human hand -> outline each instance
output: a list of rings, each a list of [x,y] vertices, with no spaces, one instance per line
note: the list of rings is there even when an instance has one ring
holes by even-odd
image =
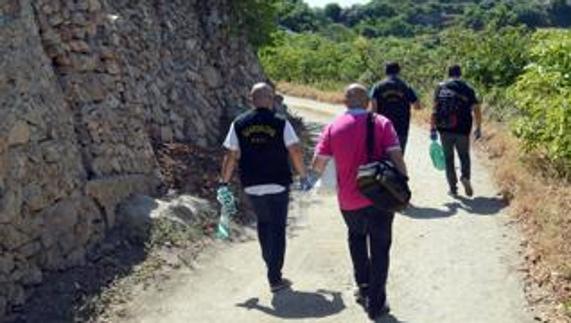
[[[438,134],[436,129],[431,129],[430,134],[430,139],[433,141],[437,141],[438,139]]]
[[[477,140],[481,139],[482,135],[481,130],[481,128],[479,127],[475,129],[474,134],[475,139]]]
[[[311,172],[304,177],[300,178],[300,190],[306,192],[311,190],[314,186],[318,180],[319,177],[315,174],[315,173]]]
[[[234,203],[234,196],[227,183],[221,183],[218,188],[217,191],[217,199],[220,204],[225,205],[230,205]]]

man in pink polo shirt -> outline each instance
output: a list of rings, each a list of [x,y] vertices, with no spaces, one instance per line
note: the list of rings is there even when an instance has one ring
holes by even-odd
[[[373,203],[359,192],[356,179],[359,166],[367,164],[366,133],[367,108],[369,100],[366,88],[359,84],[353,84],[346,88],[345,96],[346,112],[338,117],[323,130],[315,152],[312,169],[318,176],[323,172],[328,161],[334,159],[336,166],[338,186],[338,198],[341,211],[348,228],[348,241],[357,286],[356,299],[359,304],[363,305],[372,320],[389,312],[386,297],[386,286],[389,264],[389,255],[394,214],[373,207]],[[376,115],[374,120],[375,130],[374,159],[389,158],[404,175],[408,174],[396,132],[391,122],[383,116]]]

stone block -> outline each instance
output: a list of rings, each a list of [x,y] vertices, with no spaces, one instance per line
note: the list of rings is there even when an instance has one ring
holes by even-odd
[[[4,296],[0,296],[0,318],[1,318],[6,314],[7,310],[7,301],[5,297]]]
[[[108,229],[116,225],[116,216],[115,212],[117,205],[133,194],[140,193],[142,194],[153,195],[160,183],[159,179],[149,175],[127,175],[123,176],[116,176],[89,181],[86,186],[86,191],[87,195],[95,200],[98,204],[102,206],[105,211],[106,223]]]
[[[8,301],[10,304],[15,306],[22,305],[24,304],[26,300],[26,296],[24,288],[21,285],[17,284],[9,284],[7,287],[7,293],[6,297]]]
[[[29,142],[31,135],[31,131],[29,125],[25,122],[19,121],[12,127],[9,133],[8,138],[8,142],[9,146],[21,145],[26,144]]]
[[[41,187],[37,184],[30,184],[25,187],[23,191],[24,203],[30,210],[30,211],[35,212],[43,209],[49,206],[52,202],[46,195],[46,190]]]
[[[2,246],[6,250],[12,251],[32,241],[33,239],[24,234],[11,225],[4,225],[0,224],[0,250]]]
[[[69,44],[71,49],[73,52],[82,53],[89,53],[90,51],[90,46],[85,41],[81,40],[74,40],[76,41],[71,41]]]
[[[98,57],[86,54],[79,54],[75,53],[70,55],[71,66],[75,71],[82,72],[87,72],[96,70],[98,66],[99,62]],[[90,78],[84,78],[80,81],[87,81],[87,83],[79,83],[80,86],[87,87],[92,85],[94,77]],[[77,47],[78,51],[85,50],[89,50],[88,46],[85,48]]]
[[[163,126],[162,128],[161,126],[161,138],[162,142],[169,143],[167,142],[172,142],[173,138],[173,132],[171,128],[167,126]]]
[[[88,0],[89,7],[89,11],[92,12],[96,12],[101,10],[102,8],[102,6],[99,0]]]
[[[78,201],[74,199],[67,199],[59,202],[43,212],[42,216],[44,219],[45,230],[43,231],[51,232],[55,235],[55,239],[60,232],[71,232],[78,221],[78,212],[79,208]]]
[[[24,286],[33,286],[38,285],[42,282],[43,278],[43,275],[41,270],[36,266],[30,266],[29,268],[24,271],[20,281]]]
[[[0,255],[0,274],[7,275],[9,275],[14,268],[15,267],[15,263],[14,258],[11,254],[5,253],[4,253]]]
[[[41,243],[38,241],[33,241],[18,248],[18,249],[14,251],[19,255],[26,258],[30,258],[31,256],[35,255],[41,251]]]

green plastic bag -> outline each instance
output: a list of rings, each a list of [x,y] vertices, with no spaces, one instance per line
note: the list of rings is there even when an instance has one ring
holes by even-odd
[[[445,169],[445,159],[443,150],[441,145],[436,141],[432,141],[429,150],[430,155],[433,165],[436,169],[441,171]]]
[[[221,212],[218,225],[217,227],[216,236],[219,239],[225,240],[230,238],[230,219],[233,215],[237,213],[237,210],[234,196],[228,187],[225,186],[218,189],[217,194],[217,199],[221,206]]]

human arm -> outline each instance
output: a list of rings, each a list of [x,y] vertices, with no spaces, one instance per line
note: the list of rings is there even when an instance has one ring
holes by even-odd
[[[239,157],[239,151],[231,150],[227,150],[223,159],[221,170],[220,180],[221,184],[225,184],[229,183],[232,177],[238,163]]]
[[[302,178],[307,176],[306,175],[306,170],[303,159],[304,153],[303,155],[303,150],[302,146],[298,143],[288,146],[288,152],[290,157],[292,161],[293,166],[295,170]]]
[[[328,125],[321,134],[318,142],[315,149],[315,153],[310,167],[309,173],[313,180],[318,180],[324,172],[329,161],[333,157],[333,153],[331,145],[331,125]]]
[[[290,122],[286,120],[284,131],[283,139],[294,168],[295,170],[302,178],[306,176],[306,169],[304,163],[304,158],[303,148],[297,135]]]
[[[476,124],[476,130],[475,134],[477,139],[479,139],[481,136],[482,116],[481,105],[479,104],[477,104],[473,107],[473,111]]]
[[[414,110],[421,110],[423,107],[421,102],[416,93],[413,89],[409,87],[406,92],[407,99],[411,106]]]
[[[388,151],[388,155],[391,160],[399,171],[402,174],[408,177],[408,174],[406,164],[404,160],[403,154],[401,149],[393,149]]]
[[[219,180],[221,184],[225,185],[225,184],[229,183],[237,166],[240,155],[240,148],[238,138],[235,131],[234,123],[232,123],[229,130],[223,145],[227,149],[223,159],[221,167],[221,172]]]
[[[323,174],[330,159],[329,157],[316,155],[313,159],[311,166],[311,170],[315,175],[315,176],[319,177]]]
[[[397,169],[404,175],[407,176],[407,170],[406,165],[404,161],[403,152],[401,146],[399,142],[398,136],[392,123],[389,120],[385,125],[380,128],[381,132],[379,138],[383,138],[380,141],[381,148],[384,152],[394,164]]]

